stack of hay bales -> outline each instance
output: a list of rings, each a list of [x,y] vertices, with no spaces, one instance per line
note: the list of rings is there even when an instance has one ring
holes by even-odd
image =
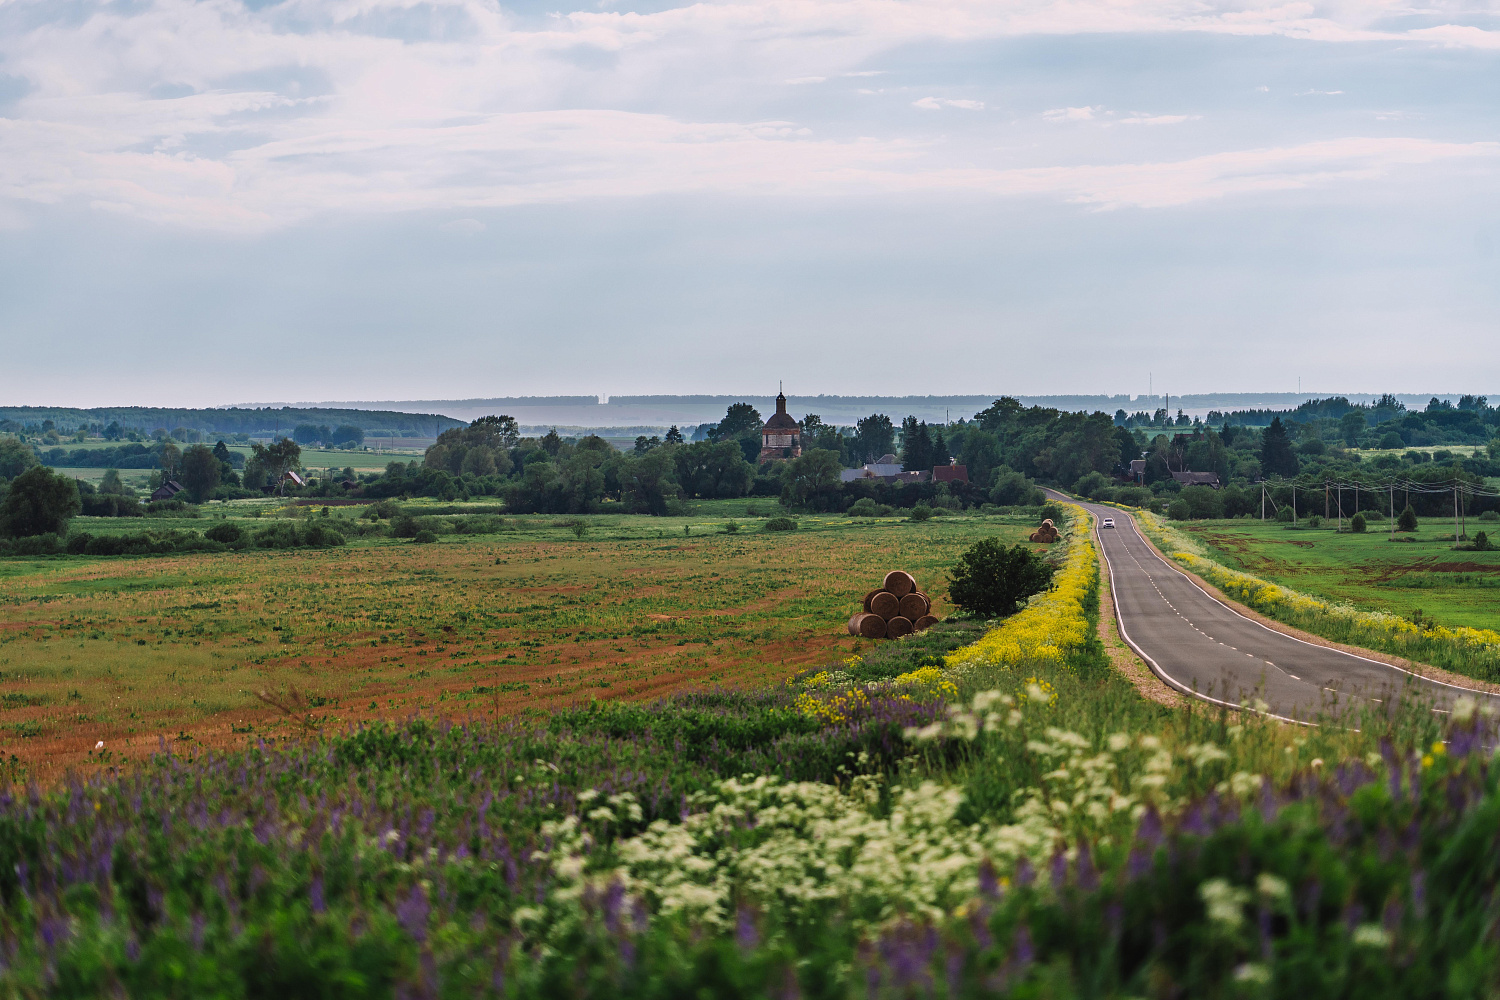
[[[931,614],[931,600],[919,588],[913,576],[905,571],[893,570],[885,576],[883,586],[866,594],[863,601],[863,611],[853,616],[847,625],[850,635],[871,639],[886,638],[893,639],[926,629],[939,620]]]
[[[1029,541],[1033,542],[1052,543],[1058,541],[1059,533],[1052,520],[1048,518],[1043,521],[1041,526],[1029,536]]]

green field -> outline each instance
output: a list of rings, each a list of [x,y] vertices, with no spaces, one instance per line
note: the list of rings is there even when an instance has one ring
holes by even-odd
[[[963,549],[985,535],[1021,540],[1034,519],[1014,516],[953,516],[926,521],[803,515],[795,532],[765,532],[766,515],[781,512],[773,500],[700,503],[694,516],[481,517],[478,530],[450,505],[407,503],[403,508],[439,534],[436,543],[419,545],[358,518],[364,507],[290,509],[344,531],[350,542],[338,548],[184,553],[150,556],[13,558],[0,561],[0,665],[9,695],[0,710],[0,752],[31,761],[39,774],[72,761],[99,739],[145,751],[156,747],[157,733],[190,735],[200,743],[238,744],[247,732],[284,726],[286,720],[256,698],[256,691],[299,691],[331,722],[403,718],[413,712],[504,714],[585,700],[652,697],[691,685],[756,686],[850,654],[844,623],[890,567],[913,571],[947,614],[945,575]],[[200,532],[226,518],[254,531],[288,515],[274,500],[209,504],[201,517],[76,518],[72,530],[98,535],[174,530]]]
[[[1410,617],[1416,610],[1442,625],[1493,629],[1500,625],[1500,551],[1454,551],[1451,522],[1425,521],[1415,534],[1396,533],[1394,543],[1384,523],[1372,523],[1366,533],[1336,532],[1331,525],[1315,529],[1255,520],[1178,522],[1174,526],[1207,545],[1217,559],[1226,565],[1319,597]],[[1469,536],[1482,529],[1500,537],[1500,524],[1469,519]]]

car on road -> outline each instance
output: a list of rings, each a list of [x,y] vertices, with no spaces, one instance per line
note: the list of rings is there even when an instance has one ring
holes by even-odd
[[[1115,528],[1115,522],[1112,517],[1103,518],[1102,525],[1103,528]]]

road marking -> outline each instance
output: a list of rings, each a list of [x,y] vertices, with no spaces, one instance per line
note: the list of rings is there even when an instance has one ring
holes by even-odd
[[[1294,680],[1300,681],[1302,679],[1296,675],[1292,675],[1288,673],[1287,676]]]

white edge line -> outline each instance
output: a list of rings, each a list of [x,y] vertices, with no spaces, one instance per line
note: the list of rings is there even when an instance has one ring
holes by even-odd
[[[1118,594],[1111,561],[1105,553],[1102,537],[1098,537],[1098,551],[1108,570],[1111,588],[1111,600],[1115,610],[1115,625],[1127,644],[1134,650],[1159,678],[1180,692],[1195,698],[1236,711],[1244,711],[1298,725],[1317,728],[1317,724],[1268,712],[1258,712],[1250,707],[1230,703],[1202,693],[1185,685],[1171,676],[1131,638],[1124,624],[1118,602]],[[1098,519],[1095,514],[1078,504],[1091,518]],[[1095,524],[1090,534],[1096,534],[1100,529]],[[1065,502],[1076,503],[1076,501],[1065,497]]]
[[[1239,617],[1269,632],[1308,646],[1329,651],[1400,672],[1419,681],[1489,698],[1499,697],[1495,693],[1438,680],[1392,664],[1377,660],[1338,648],[1319,645],[1270,627],[1264,623],[1245,615],[1207,591],[1197,579],[1159,553],[1149,542],[1131,517],[1132,526],[1147,544],[1153,556],[1186,579],[1207,598]]]

